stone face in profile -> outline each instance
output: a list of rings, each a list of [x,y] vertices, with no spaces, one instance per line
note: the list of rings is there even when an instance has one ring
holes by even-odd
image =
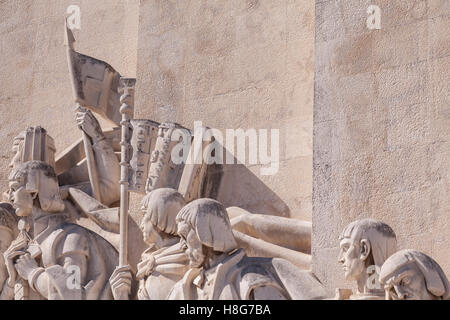
[[[198,199],[185,206],[179,213],[177,217],[178,227],[178,233],[186,244],[191,268],[185,275],[182,280],[177,283],[167,299],[193,299],[206,300],[227,299],[231,300],[250,299],[286,299],[290,297],[282,284],[277,281],[270,258],[250,258],[246,256],[243,250],[238,248],[232,232],[231,225],[225,208],[217,201],[210,199]]]
[[[393,230],[385,223],[371,219],[365,219],[352,222],[345,228],[340,237],[340,249],[338,261],[343,267],[346,279],[355,281],[357,282],[358,290],[356,294],[349,297],[352,299],[382,299],[384,296],[384,292],[379,282],[378,277],[379,270],[387,258],[395,252],[397,248],[396,236]]]
[[[188,269],[189,259],[185,251],[185,247],[184,243],[180,243],[180,238],[177,234],[176,216],[185,203],[184,198],[176,190],[169,188],[161,188],[152,191],[145,196],[142,202],[142,208],[145,213],[140,226],[143,233],[144,240],[150,247],[143,252],[141,261],[138,264],[138,269],[136,277],[139,282],[139,290],[137,295],[139,300],[160,300],[165,299],[175,283],[180,280]],[[124,289],[124,285],[128,285],[128,291],[131,291],[131,282],[132,276],[129,269],[116,268],[116,270],[111,277],[110,281],[115,299],[123,298],[119,291]]]
[[[17,215],[30,221],[32,232],[14,245],[14,250],[7,260],[6,264],[13,264],[20,279],[27,282],[34,299],[62,300],[67,299],[112,299],[112,294],[108,281],[109,277],[118,261],[117,251],[104,239],[93,232],[75,224],[68,223],[63,213],[64,203],[61,198],[55,172],[51,166],[41,161],[30,161],[19,166],[10,174],[9,181],[11,199]],[[24,228],[21,234],[29,232]]]
[[[180,238],[177,233],[176,217],[178,213],[185,204],[184,198],[176,190],[169,188],[161,188],[150,192],[143,200],[144,218],[141,223],[141,229],[143,232],[144,241],[151,246],[142,254],[142,259],[138,266],[138,270],[137,277],[140,282],[138,297],[141,300],[146,300],[165,299],[176,282],[180,280],[188,269],[189,260],[186,252],[184,243],[180,243]]]
[[[106,139],[96,118],[89,110],[76,112],[76,120],[79,127],[91,137],[93,144],[93,150],[95,161],[99,174],[99,181],[103,202],[106,206],[116,202],[119,198],[119,188],[117,182],[119,179],[119,162],[112,148]],[[36,127],[29,127],[14,138],[12,149],[13,156],[9,166],[14,169],[23,163],[30,161],[42,161],[48,164],[55,169],[55,171],[61,170],[59,160],[54,158],[56,152],[54,139],[50,136],[44,128],[38,126]],[[63,164],[64,170],[58,173],[58,178],[60,185],[76,187],[88,193],[91,193],[87,171],[85,164],[78,164],[82,159],[81,151],[77,148],[73,148],[72,153],[77,153],[76,157],[72,155],[72,162]]]
[[[450,300],[450,286],[447,278],[443,271],[436,261],[424,253],[415,250],[405,249],[397,252],[387,259],[381,269],[380,280],[384,285],[387,300]]]

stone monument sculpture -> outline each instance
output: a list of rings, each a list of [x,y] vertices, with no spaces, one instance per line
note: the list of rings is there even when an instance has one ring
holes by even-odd
[[[89,110],[76,111],[76,119],[78,127],[94,140],[93,146],[95,162],[99,175],[99,182],[104,205],[109,205],[119,200],[119,190],[117,182],[119,178],[119,162],[112,148],[107,141],[103,133],[97,120]],[[14,138],[12,150],[13,156],[10,166],[12,169],[25,162],[34,160],[43,161],[55,168],[56,165],[54,140],[43,127],[36,127],[29,127]],[[61,187],[65,190],[72,187],[82,190],[88,194],[92,194],[91,188],[89,182],[86,165],[80,165],[74,166],[59,174],[59,179]]]
[[[172,122],[160,123],[146,119],[134,119],[134,88],[136,79],[123,77],[108,63],[74,51],[74,34],[66,27],[66,44],[69,69],[76,108],[76,123],[81,131],[81,139],[56,157],[55,142],[42,127],[29,127],[14,139],[8,192],[3,196],[12,203],[0,202],[0,300],[50,299],[114,299],[118,300],[187,299],[209,300],[296,299],[324,299],[328,297],[325,289],[309,269],[311,262],[311,223],[288,218],[255,214],[236,207],[225,208],[220,202],[209,198],[218,190],[223,173],[217,164],[218,175],[204,160],[177,163],[171,157],[181,137],[180,130],[190,137],[192,131]],[[373,219],[363,219],[350,223],[341,234],[338,262],[344,266],[345,279],[355,281],[357,291],[338,289],[336,299],[450,299],[449,282],[437,262],[423,253],[412,250],[397,251],[396,234],[387,224]],[[140,254],[128,240],[129,191],[146,194],[141,204],[144,214],[140,227],[147,249],[143,252],[135,272],[136,256],[132,262],[128,253]],[[182,151],[197,160],[207,154],[209,141],[202,141],[196,146],[195,139],[193,145]],[[115,127],[111,130],[103,131],[94,114],[101,116]]]
[[[118,254],[112,245],[95,233],[76,224],[68,223],[64,212],[64,203],[61,198],[59,188],[54,170],[50,165],[42,161],[29,161],[14,169],[9,178],[10,196],[16,213],[22,220],[28,222],[28,226],[22,229],[22,235],[26,232],[26,237],[19,237],[13,242],[8,250],[12,251],[5,264],[14,264],[18,277],[28,285],[29,295],[24,293],[22,299],[47,299],[51,300],[70,299],[112,299],[112,293],[108,280],[118,261]]]
[[[1,252],[0,261],[0,300],[12,300],[14,296],[15,273],[14,266],[10,264],[6,264],[10,252],[7,251],[11,243],[18,235],[18,219],[12,206],[6,203],[0,203],[0,254]]]
[[[167,299],[185,299],[214,300],[227,299],[231,300],[276,299],[289,299],[293,298],[289,290],[289,281],[298,289],[309,292],[309,298],[323,296],[324,292],[313,287],[318,283],[311,280],[310,275],[300,270],[284,259],[279,259],[248,257],[243,250],[239,248],[233,234],[229,218],[226,209],[218,201],[210,199],[198,199],[185,206],[177,215],[178,233],[186,244],[190,263],[190,269],[178,283],[176,283]],[[300,273],[292,272],[292,268]],[[303,297],[307,298],[307,294],[303,293]]]
[[[274,257],[286,259],[298,267],[305,270],[310,269],[311,257],[311,234],[312,224],[309,222],[289,218],[252,213],[238,207],[229,207],[227,209],[234,235],[239,247],[243,248],[248,256],[259,257]]]
[[[189,268],[189,259],[185,250],[186,247],[184,242],[180,242],[180,238],[177,233],[176,215],[185,204],[184,198],[176,190],[169,188],[160,188],[152,191],[146,195],[142,201],[142,208],[144,212],[144,216],[141,223],[141,228],[144,240],[149,246],[142,254],[142,258],[138,265],[136,277],[139,282],[139,290],[136,297],[140,300],[161,300],[165,299],[175,283],[181,279]],[[115,298],[126,297],[121,291],[131,293],[131,284],[133,278],[129,267],[117,267],[110,280],[113,292]],[[127,298],[134,298],[127,295]]]
[[[384,287],[387,300],[450,300],[450,284],[444,272],[435,260],[423,253],[415,250],[406,249],[397,252],[387,259],[381,268],[380,280]]]
[[[34,160],[46,162],[55,169],[59,168],[60,173],[57,178],[60,188],[61,197],[65,204],[65,209],[72,221],[84,226],[109,238],[111,242],[115,243],[114,233],[118,219],[118,210],[110,210],[107,206],[119,200],[119,187],[117,182],[119,174],[119,162],[109,142],[104,135],[96,118],[90,110],[77,110],[76,115],[76,122],[79,128],[87,135],[92,138],[93,144],[94,165],[97,169],[100,192],[103,196],[103,204],[92,197],[92,191],[85,162],[72,161],[70,166],[64,156],[67,151],[60,158],[55,160],[55,153],[54,140],[43,127],[29,127],[14,138],[12,150],[13,154],[10,166],[13,170],[25,162]],[[9,195],[4,192],[4,199],[8,200]],[[71,148],[74,153],[79,149],[75,147]]]
[[[378,277],[381,267],[388,257],[392,255],[397,249],[397,245],[396,236],[393,230],[386,223],[372,219],[364,219],[352,222],[344,229],[339,238],[340,242],[340,249],[338,261],[343,267],[346,279],[356,281],[357,287],[357,292],[349,297],[351,299],[383,299],[385,294],[381,285],[380,285]],[[336,297],[340,299],[344,297]]]

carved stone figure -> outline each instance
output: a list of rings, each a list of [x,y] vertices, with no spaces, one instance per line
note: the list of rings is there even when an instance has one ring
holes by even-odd
[[[132,132],[130,140],[130,144],[132,149],[132,153],[130,163],[128,180],[129,184],[128,190],[145,194],[145,188],[150,166],[151,150],[153,150],[155,146],[159,129],[159,123],[150,120],[142,119],[130,119],[130,125]]]
[[[159,125],[158,134],[156,141],[154,150],[152,152],[150,160],[151,163],[148,172],[148,177],[146,185],[146,192],[149,192],[158,188],[165,187],[170,187],[175,188],[177,187],[183,171],[183,164],[174,164],[171,158],[171,151],[178,141],[172,141],[172,133],[176,130],[186,129],[175,123],[163,123]]]
[[[340,251],[338,261],[343,267],[346,279],[356,281],[357,285],[357,291],[355,295],[351,295],[349,299],[383,299],[384,293],[378,279],[379,271],[385,260],[397,250],[397,245],[396,236],[393,230],[385,223],[371,219],[365,219],[352,222],[344,229],[340,237]]]
[[[12,245],[15,251],[11,252],[7,264],[14,264],[18,276],[28,283],[30,291],[39,298],[52,300],[59,299],[112,299],[112,293],[108,280],[118,261],[118,254],[111,244],[95,233],[78,225],[66,222],[66,217],[63,213],[64,203],[61,198],[55,172],[49,164],[41,161],[29,161],[14,169],[9,178],[10,196],[17,215],[23,219],[29,220],[29,233],[26,239],[22,238],[20,243],[16,241]]]
[[[77,125],[92,139],[95,161],[98,170],[100,187],[102,198],[102,203],[107,206],[119,200],[119,187],[117,182],[119,179],[119,161],[111,146],[107,141],[103,133],[97,120],[90,110],[79,110],[76,114]],[[14,168],[25,162],[33,160],[43,161],[56,168],[54,140],[47,134],[46,130],[40,127],[29,127],[14,138],[12,150],[13,156],[10,167]],[[63,189],[74,186],[88,194],[92,195],[86,164],[83,163],[69,168],[64,172],[60,173],[58,179]]]
[[[53,166],[55,165],[55,146],[53,138],[47,134],[46,130],[38,126],[36,127],[30,127],[23,131],[13,139],[13,148],[12,146],[13,157],[10,163],[10,167],[13,168],[25,162],[33,160],[40,160],[48,163]]]
[[[246,256],[243,249],[239,249],[233,235],[228,215],[223,205],[213,199],[198,199],[185,206],[177,215],[178,233],[186,243],[191,268],[185,275],[174,287],[169,295],[168,299],[180,299],[207,300],[228,299],[232,300],[251,299],[288,299],[289,295],[281,282],[276,275],[276,271],[272,264],[272,259],[262,258],[251,258]]]
[[[120,178],[119,161],[112,147],[107,141],[97,120],[94,116],[91,111],[84,109],[79,109],[76,114],[77,125],[92,139],[92,147],[96,166],[98,174],[99,191],[101,196],[101,201],[104,205],[109,206],[119,200],[119,187],[117,182]],[[83,173],[78,167],[78,170],[72,170],[64,174],[66,186],[76,184],[78,189],[82,190],[92,196],[91,184],[89,182],[89,177],[85,168]]]
[[[76,122],[78,126],[92,141],[93,156],[98,176],[98,183],[102,202],[97,201],[92,195],[92,190],[88,172],[88,166],[85,160],[81,160],[84,156],[84,151],[80,148],[79,143],[72,146],[62,153],[62,155],[55,161],[55,151],[54,140],[47,134],[46,130],[40,127],[29,127],[15,138],[13,144],[13,157],[10,165],[13,169],[25,162],[35,160],[46,162],[59,172],[58,179],[62,198],[65,204],[65,209],[72,221],[102,235],[115,245],[118,241],[118,208],[108,208],[108,205],[116,203],[119,199],[119,161],[111,145],[111,139],[107,139],[98,122],[90,110],[80,109],[76,113]],[[9,195],[5,194],[6,200]]]
[[[138,300],[160,300],[165,299],[175,283],[180,280],[188,269],[189,259],[185,251],[185,245],[177,234],[176,216],[185,203],[184,198],[176,190],[169,188],[161,188],[148,193],[144,198],[142,202],[142,208],[144,212],[144,216],[141,223],[141,228],[144,240],[150,247],[143,252],[136,276],[139,282]],[[129,268],[116,268],[110,280],[115,299],[121,296],[120,290],[126,290],[130,291],[131,287],[132,276]]]
[[[450,284],[444,272],[435,260],[423,253],[415,250],[406,249],[397,252],[387,259],[381,268],[380,281],[384,286],[387,300],[450,300]]]
[[[15,214],[12,206],[6,203],[0,203],[0,254],[1,252],[0,261],[0,287],[1,291],[0,296],[0,300],[12,300],[14,297],[14,278],[11,277],[10,272],[14,276],[14,267],[5,263],[7,260],[2,255],[8,256],[7,250],[11,243],[18,235],[18,230],[17,226],[18,220]]]

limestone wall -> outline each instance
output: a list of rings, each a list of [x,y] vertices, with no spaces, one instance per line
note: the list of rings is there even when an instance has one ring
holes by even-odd
[[[124,75],[137,77],[136,117],[164,121],[175,121],[191,129],[197,119],[207,126],[220,129],[280,129],[280,155],[279,172],[272,176],[261,176],[260,165],[225,165],[218,197],[226,206],[239,206],[254,212],[281,215],[313,221],[313,269],[329,289],[345,285],[342,271],[337,264],[338,236],[345,225],[358,218],[375,217],[391,225],[397,233],[400,246],[422,250],[434,257],[449,275],[450,261],[447,245],[450,239],[450,206],[449,199],[450,149],[449,70],[450,8],[447,0],[377,0],[382,12],[381,30],[368,30],[366,26],[367,7],[376,1],[362,0],[250,0],[211,1],[189,0],[179,1],[171,0],[45,1],[16,0],[0,2],[0,101],[0,191],[6,188],[12,138],[29,125],[43,125],[55,139],[57,150],[61,151],[80,136],[71,109],[73,104],[63,39],[63,19],[68,5],[75,4],[81,7],[81,30],[75,30],[76,50],[108,62]],[[139,222],[140,196],[132,195],[132,216]],[[132,243],[138,242],[140,234],[132,232]]]
[[[139,0],[82,1],[66,0],[50,1],[15,0],[13,1],[0,1],[0,56],[2,60],[0,67],[0,190],[5,190],[9,171],[10,151],[14,137],[28,126],[39,125],[44,126],[55,140],[57,151],[61,151],[80,137],[81,133],[76,127],[73,105],[73,99],[64,44],[64,19],[67,7],[74,4],[81,8],[81,30],[73,30],[77,41],[75,45],[76,51],[107,61],[125,76],[135,76],[136,65],[137,31]]]
[[[218,199],[228,206],[239,206],[254,212],[290,216],[310,221],[312,209],[312,127],[314,48],[314,4],[312,0],[228,1],[171,0],[45,1],[18,0],[0,2],[0,51],[3,61],[0,67],[0,178],[0,189],[5,191],[9,170],[10,150],[13,137],[28,126],[43,125],[55,139],[57,151],[62,151],[82,135],[75,125],[71,90],[65,50],[63,21],[68,5],[78,5],[81,10],[81,30],[74,30],[76,51],[107,61],[124,76],[137,76],[136,117],[164,121],[176,121],[192,129],[194,120],[201,120],[204,125],[220,129],[280,129],[280,155],[279,172],[273,176],[260,176],[260,165],[239,165],[225,166]],[[131,194],[131,215],[139,223],[141,216],[139,195]],[[131,232],[130,241],[137,244],[134,260],[139,256],[143,245],[139,232]]]
[[[260,165],[226,165],[218,197],[227,206],[240,206],[253,212],[289,216],[311,221],[312,165],[312,137],[314,45],[314,4],[313,0],[190,1],[142,0],[140,8],[137,87],[136,94],[137,116],[162,121],[174,121],[192,129],[195,121],[202,121],[205,126],[220,129],[280,129],[280,161],[278,173],[272,176],[261,176]]]
[[[450,274],[450,258],[448,244],[450,240],[450,98],[449,93],[450,43],[450,2],[443,0],[417,1],[389,0],[367,1],[316,1],[315,89],[314,120],[313,255],[313,268],[317,275],[330,289],[344,284],[343,273],[337,263],[339,232],[351,221],[364,217],[378,218],[392,226],[398,237],[400,248],[411,248],[421,250],[434,257],[446,273]],[[381,30],[370,30],[366,27],[367,7],[374,3],[381,7]]]

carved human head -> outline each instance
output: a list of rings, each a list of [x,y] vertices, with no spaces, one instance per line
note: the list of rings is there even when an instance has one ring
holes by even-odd
[[[19,165],[28,161],[37,160],[46,162],[52,166],[55,166],[55,146],[53,138],[49,136],[44,128],[38,126],[36,127],[29,127],[14,138],[12,149],[13,157],[9,165],[13,169],[19,166]]]
[[[12,169],[18,166],[22,163],[22,156],[24,147],[24,143],[26,132],[27,131],[22,131],[20,134],[13,139],[13,145],[11,150],[13,155],[12,159],[9,165]]]
[[[18,216],[30,216],[34,205],[46,212],[60,212],[64,210],[64,204],[60,196],[57,178],[53,168],[47,163],[40,161],[30,161],[20,165],[12,171],[9,177],[9,200],[12,202]]]
[[[448,279],[441,268],[436,261],[424,253],[415,250],[405,249],[397,252],[387,259],[381,268],[380,281],[384,286],[387,300],[437,300],[439,299],[450,300],[450,291]]]
[[[4,282],[8,276],[4,259],[3,254],[8,248],[13,240],[17,237],[18,233],[18,218],[14,213],[14,209],[10,204],[4,203],[0,203],[0,290],[3,286]]]
[[[383,222],[372,219],[365,219],[352,222],[344,229],[339,238],[340,242],[340,249],[338,261],[343,267],[346,280],[357,280],[361,277],[363,273],[367,273],[367,268],[373,265],[381,267],[385,260],[396,251],[397,245],[396,236],[392,228]]]
[[[216,200],[208,199],[199,199],[190,203],[181,209],[176,218],[178,225],[178,233],[186,242],[188,255],[190,259],[190,263],[192,267],[199,267],[204,266],[207,258],[207,252],[227,253],[237,248],[237,244],[233,234],[229,218],[226,210],[224,206]]]
[[[143,233],[144,241],[149,244],[154,243],[161,237],[161,233],[172,235],[177,235],[177,228],[176,217],[178,213],[185,204],[185,201],[183,197],[177,190],[169,188],[161,188],[152,191],[145,196],[142,201],[142,208],[144,212],[144,216],[141,223],[141,229]]]

